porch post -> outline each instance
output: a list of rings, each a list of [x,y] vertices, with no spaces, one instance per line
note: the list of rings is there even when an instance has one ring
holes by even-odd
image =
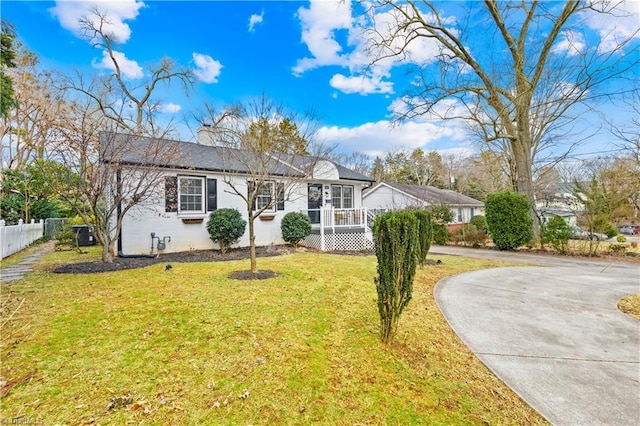
[[[336,247],[335,222],[335,212],[333,204],[332,204],[330,213],[331,215],[332,236],[331,240],[332,242],[332,251],[336,251]]]
[[[325,225],[324,216],[324,206],[320,206],[320,210],[319,214],[320,218],[320,247],[321,251],[325,251],[325,240],[324,229]]]

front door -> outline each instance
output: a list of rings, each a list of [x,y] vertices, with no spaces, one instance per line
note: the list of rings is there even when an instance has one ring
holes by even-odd
[[[320,209],[322,205],[322,184],[308,184],[308,215],[312,224],[320,224]]]

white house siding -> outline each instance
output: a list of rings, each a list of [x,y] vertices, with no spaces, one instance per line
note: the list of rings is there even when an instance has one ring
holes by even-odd
[[[206,249],[219,249],[218,245],[212,242],[206,229],[206,224],[210,213],[186,214],[165,211],[165,196],[164,183],[161,183],[157,192],[151,199],[129,211],[123,220],[122,235],[122,254],[147,254],[151,252],[151,233],[154,232],[159,238],[168,237],[164,253]],[[256,245],[283,244],[280,228],[281,221],[286,213],[307,210],[307,183],[354,185],[354,207],[361,207],[363,182],[359,182],[319,180],[315,181],[303,182],[289,194],[289,198],[285,201],[284,210],[264,212],[262,216],[273,215],[273,220],[262,220],[258,218],[254,221],[256,240]],[[242,215],[248,221],[245,202],[241,197],[233,193],[229,186],[223,182],[223,175],[183,170],[177,170],[172,172],[167,172],[167,176],[194,176],[217,179],[217,208],[236,208]],[[238,176],[233,178],[237,189],[243,193],[247,191],[247,176]],[[249,245],[248,224],[245,233],[234,247],[245,247]],[[184,223],[182,219],[202,219],[202,223]],[[154,254],[158,250],[154,247]],[[157,240],[153,244],[157,246]]]
[[[414,197],[408,195],[387,186],[380,186],[363,198],[363,206],[369,209],[400,210],[410,207],[427,207],[427,203]]]
[[[363,205],[369,209],[400,210],[408,208],[423,207],[425,208],[430,206],[429,202],[416,198],[397,189],[386,185],[379,185],[370,191],[363,199]],[[463,206],[449,205],[450,209],[454,217],[452,223],[468,223],[473,216],[484,215],[484,208],[480,206],[471,207],[462,205]]]

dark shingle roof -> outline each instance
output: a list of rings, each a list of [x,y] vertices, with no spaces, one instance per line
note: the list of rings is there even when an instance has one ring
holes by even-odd
[[[239,158],[248,159],[248,153],[240,150],[216,146],[203,145],[191,142],[143,137],[133,137],[129,135],[117,134],[115,143],[105,144],[117,147],[111,155],[105,154],[103,158],[106,162],[115,161],[122,163],[150,165],[171,168],[220,172],[246,173],[250,172],[246,163],[250,161],[238,161]],[[277,162],[274,155],[273,160],[274,166],[269,168],[274,176],[298,176],[302,173],[300,169],[291,166],[283,162]],[[372,179],[329,160],[327,160],[336,166],[340,179],[372,182]],[[297,157],[296,165],[315,163],[320,158],[309,156]],[[105,133],[101,135],[104,140],[113,136]],[[281,159],[285,160],[285,156],[279,155]]]
[[[481,207],[485,205],[482,202],[455,191],[428,186],[411,185],[385,182],[385,184],[398,190],[406,193],[430,204],[438,204],[452,206],[460,206]],[[369,191],[373,190],[375,187],[369,190]]]

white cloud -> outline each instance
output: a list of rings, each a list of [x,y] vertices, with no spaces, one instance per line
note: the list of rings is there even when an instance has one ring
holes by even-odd
[[[583,35],[575,31],[563,31],[560,35],[559,40],[553,47],[552,51],[557,54],[563,54],[569,56],[575,56],[579,54],[584,52],[586,47],[585,41]]]
[[[300,75],[306,71],[320,66],[333,65],[347,65],[348,61],[343,55],[342,47],[335,37],[335,31],[340,30],[348,30],[352,27],[351,10],[351,2],[344,1],[311,0],[309,8],[301,7],[297,10],[302,27],[302,40],[313,57],[300,59],[293,70],[295,75]]]
[[[220,74],[223,67],[221,63],[211,57],[211,56],[194,52],[193,54],[193,58],[197,68],[194,72],[197,78],[206,83],[217,83]]]
[[[119,66],[121,72],[124,78],[129,79],[137,79],[143,77],[144,73],[142,68],[135,61],[127,59],[124,53],[116,51],[112,51],[112,53]],[[116,70],[115,66],[109,55],[108,51],[103,51],[102,60],[98,61],[92,61],[92,67],[99,69],[107,69],[112,71]]]
[[[259,23],[262,23],[264,18],[264,11],[263,9],[260,15],[254,14],[251,15],[249,19],[249,26],[248,31],[250,32],[254,32],[255,30],[255,25]]]
[[[180,105],[172,103],[168,103],[164,104],[160,104],[159,111],[163,113],[175,113],[179,112],[182,108]]]
[[[117,1],[57,1],[55,6],[49,9],[52,15],[58,19],[62,27],[72,32],[79,37],[84,38],[85,34],[83,32],[80,20],[85,17],[92,21],[98,27],[98,17],[92,13],[96,10],[108,20],[103,26],[106,33],[111,35],[112,39],[117,43],[125,43],[129,38],[131,34],[131,29],[124,21],[131,20],[136,18],[141,8],[146,5],[141,1],[135,0],[119,0]]]
[[[636,0],[628,0],[617,3],[605,2],[600,4],[600,8],[609,13],[595,13],[588,9],[584,14],[587,25],[598,33],[601,39],[600,44],[598,48],[599,52],[607,52],[615,50],[620,43],[630,38],[640,39],[639,23],[640,21],[640,2]],[[611,5],[614,6],[613,10],[607,10]]]
[[[328,145],[338,144],[341,151],[349,152],[357,151],[373,156],[385,155],[384,153],[394,149],[405,148],[412,150],[418,148],[430,150],[435,146],[447,145],[446,150],[467,150],[463,129],[459,128],[453,123],[414,121],[409,121],[395,125],[391,121],[382,120],[382,121],[367,123],[354,127],[325,126],[320,128],[317,135],[319,139]],[[457,146],[451,146],[454,142]]]
[[[367,76],[363,75],[347,77],[341,74],[335,74],[330,81],[330,86],[348,94],[357,93],[363,95],[374,93],[393,93],[393,83],[388,81],[382,81],[382,76]]]
[[[322,66],[337,66],[349,68],[349,75],[335,73],[330,82],[331,86],[347,94],[356,93],[363,95],[374,93],[393,93],[393,83],[382,79],[388,78],[391,68],[398,63],[415,63],[424,64],[435,60],[440,51],[439,47],[432,39],[422,38],[409,42],[405,52],[406,56],[400,59],[391,57],[378,60],[372,70],[370,64],[373,56],[381,57],[385,52],[377,51],[372,47],[390,32],[393,22],[399,19],[399,12],[392,10],[376,13],[375,20],[362,14],[353,17],[352,3],[339,0],[311,0],[309,8],[299,7],[298,14],[302,28],[302,39],[312,56],[299,59],[292,71],[294,75],[298,76],[307,71]],[[393,45],[398,48],[404,41],[396,37]]]

